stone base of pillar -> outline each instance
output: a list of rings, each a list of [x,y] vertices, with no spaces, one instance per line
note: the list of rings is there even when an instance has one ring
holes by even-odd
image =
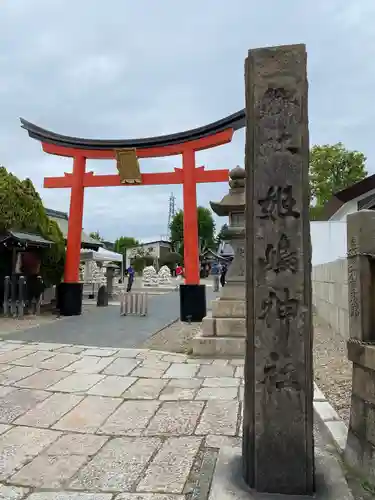
[[[218,357],[239,357],[243,358],[245,354],[245,338],[225,337],[204,337],[198,334],[192,341],[192,354],[195,356],[209,357],[213,358]]]
[[[245,320],[245,300],[240,299],[238,300],[231,299],[227,300],[222,297],[212,301],[212,312],[208,313],[203,319],[201,329],[197,336],[193,339],[192,344],[193,354],[199,356],[205,356],[216,357],[227,356],[244,357],[245,353],[245,331],[246,327]]]
[[[350,422],[346,447],[344,457],[347,464],[365,478],[371,483],[375,484],[375,394],[374,390],[375,384],[375,345],[370,345],[354,340],[349,340],[347,344],[349,360],[353,362],[353,378]]]

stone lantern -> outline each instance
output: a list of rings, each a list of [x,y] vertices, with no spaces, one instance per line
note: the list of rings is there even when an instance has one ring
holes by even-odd
[[[220,356],[224,355],[239,356],[244,356],[245,350],[245,174],[245,169],[238,166],[230,171],[229,192],[220,202],[210,202],[211,208],[218,216],[229,216],[229,225],[225,236],[232,247],[235,255],[229,266],[226,277],[226,285],[221,289],[220,297],[212,302],[212,312],[203,319],[201,331],[193,341],[193,351],[195,355]]]
[[[113,285],[115,272],[118,268],[118,266],[111,263],[106,264],[106,275],[105,273],[106,279],[106,286],[109,300],[113,298]]]

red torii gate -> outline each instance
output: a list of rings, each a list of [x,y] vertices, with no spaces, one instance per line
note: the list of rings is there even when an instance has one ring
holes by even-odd
[[[229,169],[207,170],[203,167],[195,167],[195,152],[230,143],[235,130],[244,126],[244,110],[209,125],[183,133],[144,139],[138,139],[131,141],[110,141],[85,139],[63,136],[41,128],[21,118],[22,127],[26,129],[31,137],[40,141],[44,152],[73,159],[73,172],[60,177],[45,177],[44,188],[71,188],[68,228],[66,260],[64,275],[64,284],[78,285],[84,197],[84,189],[90,187],[178,184],[183,184],[185,285],[198,285],[200,280],[199,271],[199,250],[196,189],[197,183],[228,182]],[[175,168],[173,172],[155,173],[141,173],[139,184],[124,184],[118,174],[99,175],[86,171],[86,159],[115,159],[118,151],[134,148],[138,159],[178,155],[182,155],[182,168]]]

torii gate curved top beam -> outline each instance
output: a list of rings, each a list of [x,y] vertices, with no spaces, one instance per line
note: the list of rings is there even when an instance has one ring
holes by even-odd
[[[133,148],[140,149],[163,147],[180,144],[201,139],[212,136],[229,129],[235,131],[245,126],[245,110],[243,109],[226,117],[206,125],[186,131],[173,134],[135,139],[106,140],[78,138],[59,134],[40,127],[22,118],[20,118],[22,128],[26,129],[30,137],[41,142],[74,149],[104,150],[113,149]]]

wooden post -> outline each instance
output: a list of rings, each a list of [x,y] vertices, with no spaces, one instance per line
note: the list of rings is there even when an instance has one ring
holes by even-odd
[[[68,227],[67,244],[66,258],[64,274],[64,283],[77,283],[79,280],[79,270],[82,227],[83,214],[84,196],[84,181],[86,158],[83,156],[76,156],[74,159],[73,170],[71,194]]]
[[[309,219],[309,185],[308,181],[309,151],[307,100],[306,53],[304,44],[251,50],[246,61],[246,162],[247,182],[246,186],[247,300],[247,348],[245,364],[245,382],[243,456],[244,479],[249,486],[260,492],[287,494],[312,495],[314,487],[313,420],[312,327],[311,304],[311,253]]]

